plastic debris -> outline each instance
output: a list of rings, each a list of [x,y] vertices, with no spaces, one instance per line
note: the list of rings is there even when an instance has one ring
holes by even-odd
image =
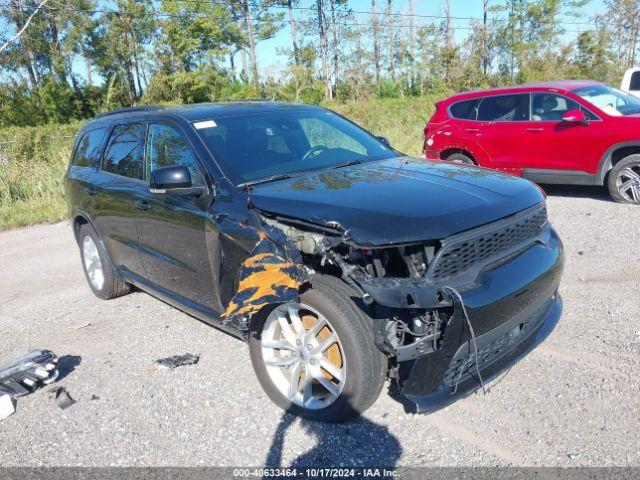
[[[6,418],[11,415],[15,412],[15,400],[8,394],[0,395],[0,420]]]
[[[65,388],[66,387],[58,386],[60,387],[55,387],[49,390],[50,397],[53,398],[61,409],[65,409],[77,402],[73,399]]]
[[[197,364],[200,356],[197,354],[193,354],[187,353],[183,355],[176,355],[169,357],[156,360],[155,362],[160,365],[161,368],[166,368],[173,369],[180,366]]]
[[[7,394],[14,399],[29,394],[41,387],[55,381],[59,374],[57,367],[58,359],[50,350],[34,350],[20,357],[0,368],[0,395]]]

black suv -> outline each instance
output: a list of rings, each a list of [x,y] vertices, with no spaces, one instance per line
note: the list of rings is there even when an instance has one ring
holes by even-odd
[[[137,108],[106,113],[87,123],[79,134],[65,182],[72,222],[89,286],[98,297],[108,299],[128,293],[134,285],[247,342],[255,371],[268,396],[281,407],[310,419],[339,422],[363,412],[375,401],[386,379],[390,379],[390,393],[403,402],[407,411],[426,412],[439,408],[472,391],[533,349],[552,331],[563,307],[557,291],[563,264],[562,242],[548,223],[543,192],[529,181],[481,168],[410,158],[392,149],[384,138],[376,137],[336,113],[319,107],[259,102]]]

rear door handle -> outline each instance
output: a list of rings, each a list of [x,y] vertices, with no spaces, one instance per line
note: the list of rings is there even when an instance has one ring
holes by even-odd
[[[88,186],[84,188],[84,190],[86,194],[91,195],[96,195],[97,193],[97,192],[94,187]]]
[[[478,128],[467,128],[466,127],[465,132],[470,133],[477,133],[481,130]]]
[[[145,200],[139,200],[134,203],[136,209],[146,211],[144,210],[149,210],[151,207],[151,205]]]
[[[533,127],[529,128],[526,128],[525,131],[534,133],[543,132],[544,130],[544,128],[538,128]]]

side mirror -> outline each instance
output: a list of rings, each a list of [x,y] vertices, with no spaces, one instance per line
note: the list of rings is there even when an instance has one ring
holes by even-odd
[[[568,123],[575,123],[586,124],[587,122],[586,116],[585,116],[583,111],[575,109],[577,110],[571,110],[566,112],[562,117],[562,121]]]
[[[190,173],[187,167],[183,165],[176,164],[154,170],[151,174],[150,185],[150,192],[155,194],[168,195],[177,195],[184,196],[189,195],[198,196],[204,193],[205,189],[203,186],[195,187],[193,186]]]
[[[376,138],[382,143],[386,146],[389,147],[390,147],[390,143],[388,139],[386,137],[382,136],[377,136]]]

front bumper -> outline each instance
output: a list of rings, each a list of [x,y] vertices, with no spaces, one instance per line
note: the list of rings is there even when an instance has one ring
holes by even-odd
[[[547,241],[536,244],[505,261],[486,266],[472,284],[456,287],[462,298],[475,334],[478,353],[478,367],[484,383],[510,367],[543,341],[557,324],[562,311],[562,302],[558,292],[564,260],[562,243],[553,229],[549,228]],[[477,373],[475,352],[462,306],[452,297],[453,312],[447,321],[437,350],[407,361],[398,361],[398,382],[396,396],[403,404],[408,412],[423,413],[439,409],[472,392],[481,386]]]
[[[560,296],[556,294],[545,307],[541,315],[534,315],[525,320],[531,324],[529,328],[522,329],[520,318],[516,318],[485,334],[476,338],[478,349],[479,368],[484,384],[515,364],[546,339],[558,322],[562,311],[562,301]],[[481,385],[476,373],[474,351],[470,351],[466,342],[454,356],[447,366],[441,383],[429,393],[420,394],[418,389],[405,388],[399,399],[408,413],[428,413],[444,407],[476,391]],[[463,374],[459,375],[461,366],[466,363]]]

